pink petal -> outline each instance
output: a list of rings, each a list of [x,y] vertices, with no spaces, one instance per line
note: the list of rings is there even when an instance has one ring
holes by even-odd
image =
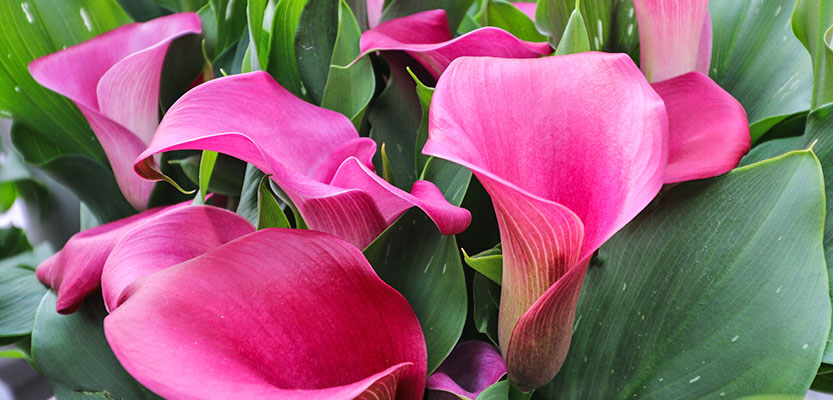
[[[107,309],[111,312],[117,308],[123,289],[136,280],[144,276],[198,256],[212,249],[255,230],[253,226],[243,217],[224,209],[208,206],[188,206],[174,209],[155,215],[124,233],[113,248],[103,268],[101,279],[102,292]]]
[[[531,19],[535,22],[535,17],[537,2],[512,2],[510,3],[520,10],[525,14]]]
[[[133,216],[119,220],[81,232],[71,237],[62,250],[53,255],[38,266],[36,273],[38,280],[57,291],[57,312],[67,314],[76,311],[85,297],[100,286],[102,272],[105,262],[118,241],[126,232],[166,210],[185,206],[189,203],[182,203],[174,206],[154,208]]]
[[[745,111],[740,103],[708,77],[698,72],[693,72],[651,85],[662,98],[665,103],[669,120],[669,158],[665,178],[666,184],[690,180],[707,178],[727,172],[737,166],[740,160],[750,149],[750,137],[748,120]]]
[[[411,195],[382,180],[372,172],[371,159],[376,147],[371,139],[359,137],[350,121],[341,114],[314,106],[296,98],[274,81],[267,73],[261,71],[217,79],[197,87],[181,98],[166,114],[149,148],[139,156],[135,169],[143,176],[150,179],[159,178],[148,158],[155,154],[166,151],[185,149],[201,149],[221,152],[251,163],[270,175],[296,205],[309,228],[329,233],[349,241],[361,249],[368,244],[397,217],[411,206],[420,207],[435,221],[442,232],[449,234],[458,233],[468,226],[470,214],[462,208],[451,206],[431,183],[423,182],[416,185]]]
[[[363,33],[360,42],[360,48],[363,55],[373,51],[395,50],[406,51],[428,70],[437,79],[453,60],[462,56],[486,56],[510,58],[534,58],[553,53],[548,43],[537,43],[522,41],[502,29],[491,27],[481,28],[453,39],[448,27],[445,10],[430,10],[383,22],[376,27]]]
[[[125,291],[124,302],[103,321],[107,339],[120,362],[141,383],[165,398],[351,399],[356,398],[421,399],[425,380],[427,355],[420,325],[406,300],[377,276],[360,251],[348,243],[326,234],[303,230],[267,229],[240,238],[191,260],[149,275],[133,283]]]
[[[711,56],[711,26],[708,9],[708,0],[634,0],[639,32],[641,54],[640,61],[642,70],[651,82],[664,80],[696,70],[707,74]]]
[[[474,400],[481,392],[501,379],[506,373],[506,366],[503,359],[498,351],[488,343],[477,341],[469,341],[458,344],[433,375],[429,377],[427,383],[427,389],[448,392]]]
[[[382,15],[385,0],[367,0],[367,10],[369,27],[374,28],[377,26]]]
[[[499,333],[502,352],[507,360],[510,380],[529,390],[549,381],[560,366],[569,344],[575,301],[583,276],[583,265],[603,243],[648,204],[661,187],[667,156],[667,119],[662,102],[627,56],[592,52],[530,60],[464,58],[454,61],[438,82],[430,112],[429,138],[423,152],[466,166],[472,170],[492,197],[499,223],[504,252],[504,268]],[[524,343],[515,343],[515,337],[523,338]],[[522,317],[527,323],[515,325]],[[534,304],[547,305],[531,310]]]
[[[160,79],[162,67],[169,44],[175,39],[184,35],[201,33],[199,17],[193,13],[182,13],[159,18],[148,22],[125,25],[80,44],[35,60],[29,66],[29,70],[34,79],[42,85],[72,100],[86,117],[103,148],[113,169],[117,183],[128,201],[137,209],[144,210],[153,184],[136,177],[131,167],[133,161],[150,140],[158,123]]]

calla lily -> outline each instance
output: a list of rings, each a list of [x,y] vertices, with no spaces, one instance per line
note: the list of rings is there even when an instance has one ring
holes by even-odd
[[[253,227],[242,217],[223,209],[205,206],[189,206],[185,202],[174,206],[154,208],[130,217],[93,228],[74,235],[61,250],[39,265],[35,273],[39,280],[57,292],[57,311],[66,314],[77,310],[84,298],[101,286],[107,308],[112,309],[124,286],[137,278],[193,257],[221,244],[253,231]],[[130,236],[131,240],[121,240],[126,236]]]
[[[160,152],[185,149],[199,149],[221,152],[253,164],[270,176],[288,196],[297,208],[310,229],[326,232],[346,240],[362,249],[405,211],[415,206],[426,212],[443,234],[457,234],[468,226],[471,218],[468,211],[450,204],[435,185],[426,181],[416,181],[410,194],[392,186],[374,173],[371,159],[377,147],[370,138],[360,138],[349,119],[338,113],[315,106],[298,99],[279,85],[265,72],[259,71],[217,79],[201,85],[188,92],[170,108],[160,125],[148,149],[140,155],[135,166],[137,172],[148,179],[160,179],[159,173],[154,170],[151,157]]]
[[[462,398],[474,400],[487,388],[501,379],[506,373],[506,365],[499,352],[488,343],[477,341],[469,341],[458,344],[452,352],[440,366],[435,373],[428,378],[427,389],[440,393],[430,393],[428,398],[437,399],[445,398],[452,399],[458,399]]]
[[[116,356],[129,373],[152,391],[166,398],[185,399],[384,399],[418,400],[422,398],[425,383],[427,353],[419,322],[406,300],[377,276],[360,251],[348,243],[326,234],[304,230],[266,229],[242,237],[199,256],[136,280],[124,289],[119,307],[104,319],[105,335]]]
[[[529,17],[534,21],[535,19],[535,15],[537,6],[537,2],[512,2],[511,4],[513,5]]]
[[[667,156],[667,115],[662,101],[626,54],[584,53],[527,60],[480,58],[462,58],[454,61],[438,82],[430,109],[429,138],[422,152],[471,168],[492,198],[499,225],[504,259],[498,332],[500,346],[511,382],[526,392],[552,380],[565,359],[571,338],[576,304],[587,265],[594,252],[650,202],[662,186]]]
[[[159,122],[159,96],[162,67],[170,42],[184,35],[201,33],[200,20],[195,13],[182,13],[159,18],[148,22],[125,25],[80,44],[35,60],[29,66],[29,72],[38,83],[72,100],[86,118],[102,147],[113,170],[117,184],[125,197],[137,210],[145,210],[153,184],[138,177],[132,170],[132,162],[147,146]]]
[[[669,164],[665,179],[666,184],[688,180],[707,178],[727,172],[737,166],[740,160],[750,149],[749,127],[746,114],[740,103],[707,76],[711,58],[712,30],[708,9],[708,0],[634,0],[639,29],[642,71],[665,102],[669,117],[670,141]]]
[[[536,58],[553,52],[547,43],[536,43],[524,41],[501,29],[493,27],[484,27],[454,38],[449,29],[445,10],[430,10],[403,17],[394,19],[381,23],[376,27],[363,33],[360,42],[362,56],[374,51],[404,51],[423,65],[436,80],[453,60],[462,56],[484,56],[514,58]]]
[[[384,0],[367,0],[367,5],[368,23],[370,28],[373,28],[377,26],[381,18],[384,6]]]

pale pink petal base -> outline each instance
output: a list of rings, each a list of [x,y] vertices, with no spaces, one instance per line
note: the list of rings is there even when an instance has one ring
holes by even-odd
[[[506,374],[506,366],[502,357],[498,351],[488,343],[477,341],[467,341],[457,345],[452,352],[439,367],[436,372],[429,377],[427,383],[427,390],[442,391],[473,400],[488,387],[497,382]]]
[[[406,300],[377,276],[358,249],[346,242],[325,234],[306,230],[266,229],[244,236],[191,260],[146,276],[132,283],[124,292],[124,302],[103,321],[106,336],[116,356],[131,375],[154,392],[166,398],[340,399],[369,398],[414,400],[422,398],[426,371],[426,350],[422,332],[417,319]]]
[[[201,33],[199,17],[193,13],[181,13],[155,19],[145,23],[136,23],[123,26],[80,44],[35,60],[29,66],[30,73],[38,83],[72,100],[86,117],[103,148],[113,170],[118,185],[127,200],[138,210],[145,209],[153,184],[138,177],[132,170],[133,161],[149,142],[158,123],[159,95],[162,66],[170,43],[175,39],[184,35]]]
[[[707,178],[727,172],[737,166],[740,160],[750,149],[749,125],[745,111],[740,103],[727,92],[706,76],[698,72],[693,72],[653,84],[654,90],[662,97],[667,110],[669,121],[669,159],[664,182],[671,183]]]
[[[405,51],[427,69],[436,80],[454,59],[463,56],[485,56],[509,58],[534,58],[553,53],[548,43],[538,43],[523,41],[500,28],[486,27],[478,29],[453,39],[449,29],[445,10],[431,10],[387,21],[363,33],[360,42],[362,56],[374,51],[387,51],[392,50]]]
[[[537,6],[537,2],[512,2],[511,4],[513,5],[525,14],[534,21],[535,19],[535,15]]]

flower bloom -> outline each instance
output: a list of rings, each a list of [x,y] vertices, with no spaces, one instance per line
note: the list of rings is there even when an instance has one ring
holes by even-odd
[[[492,197],[499,226],[504,258],[498,333],[501,352],[505,358],[510,381],[526,391],[542,386],[554,377],[566,357],[571,337],[576,304],[587,265],[594,252],[650,202],[662,186],[668,154],[668,125],[664,104],[628,56],[599,53],[584,53],[536,59],[461,58],[453,62],[438,81],[430,109],[429,137],[423,152],[470,168]]]
[[[501,379],[506,373],[506,365],[499,352],[490,344],[478,341],[467,341],[457,345],[448,357],[428,379],[427,384],[430,399],[465,399],[474,400],[487,388]]]
[[[128,202],[138,210],[145,210],[154,183],[142,179],[133,172],[132,164],[136,156],[146,148],[159,122],[159,96],[162,67],[169,46],[174,39],[190,34],[201,34],[200,19],[195,13],[180,13],[159,18],[143,23],[135,23],[123,26],[77,45],[32,61],[28,70],[38,83],[72,100],[86,118],[102,147],[113,170],[117,184]]]
[[[471,217],[467,210],[451,205],[435,185],[427,181],[416,181],[410,194],[394,187],[373,172],[372,157],[377,147],[371,138],[360,138],[349,119],[338,113],[309,104],[293,96],[264,72],[260,71],[216,79],[194,88],[177,101],[167,112],[149,146],[138,158],[135,167],[139,174],[149,179],[161,179],[153,165],[151,156],[166,151],[188,149],[209,150],[224,153],[253,164],[270,176],[294,203],[309,228],[328,233],[346,240],[359,248],[364,248],[406,210],[415,206],[423,210],[444,234],[456,234],[468,227]]]

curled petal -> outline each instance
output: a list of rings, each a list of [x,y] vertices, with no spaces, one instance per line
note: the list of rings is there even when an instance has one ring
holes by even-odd
[[[128,231],[156,215],[166,210],[185,206],[187,202],[171,207],[160,207],[147,210],[139,214],[80,232],[69,239],[63,249],[41,263],[36,270],[36,275],[40,281],[57,292],[57,311],[64,314],[71,313],[77,310],[84,298],[99,287],[103,268],[106,261],[119,239]]]
[[[443,391],[473,400],[484,390],[501,379],[506,373],[506,364],[498,351],[488,343],[477,341],[469,341],[458,344],[448,357],[428,379],[427,386],[428,390]]]
[[[80,44],[35,60],[29,66],[29,71],[36,81],[47,88],[67,97],[75,103],[86,118],[102,146],[114,172],[117,183],[128,201],[137,209],[144,210],[153,185],[136,176],[132,169],[132,161],[146,147],[158,123],[160,79],[163,64],[169,45],[174,39],[189,34],[199,34],[201,30],[199,17],[193,13],[181,13],[160,18],[144,23],[135,23],[118,28]]]
[[[534,21],[535,19],[535,15],[537,6],[537,2],[512,2],[511,4],[513,5],[525,14]]]
[[[711,57],[711,42],[712,34],[707,0],[634,0],[640,39],[640,61],[642,69],[649,81],[654,82],[664,80],[695,70],[707,74]]]
[[[669,121],[669,156],[665,179],[666,184],[690,180],[707,178],[727,172],[737,166],[740,160],[750,149],[749,125],[745,111],[739,102],[709,78],[697,71],[652,84],[653,88],[662,98],[665,104]]]
[[[384,0],[367,0],[367,11],[369,27],[373,28],[377,26],[381,18],[384,5]]]
[[[352,399],[356,398],[421,399],[424,386],[427,360],[425,344],[418,321],[406,300],[377,276],[359,250],[344,241],[322,233],[302,230],[266,229],[244,236],[191,260],[146,276],[132,283],[124,292],[124,302],[104,320],[105,334],[116,356],[132,376],[162,397],[174,398]]]
[[[492,197],[499,223],[504,252],[503,280],[499,326],[499,338],[511,380],[522,388],[533,389],[549,381],[558,369],[569,346],[575,298],[584,275],[582,266],[603,243],[647,205],[661,187],[666,166],[668,125],[664,105],[628,56],[592,52],[530,60],[463,58],[454,61],[438,82],[429,116],[429,138],[423,152],[466,166],[472,170]]]
[[[453,39],[448,27],[445,10],[430,10],[383,22],[376,27],[363,33],[360,42],[360,48],[363,55],[373,51],[394,50],[407,52],[428,70],[437,79],[454,59],[464,56],[485,56],[511,58],[534,58],[553,53],[548,43],[537,43],[522,41],[502,29],[491,27],[481,28]]]
[[[430,182],[422,182],[409,194],[385,182],[373,173],[371,161],[376,146],[371,139],[359,137],[349,120],[341,114],[314,106],[296,98],[274,81],[267,73],[261,71],[218,79],[199,86],[186,94],[168,111],[148,149],[140,155],[135,166],[140,175],[150,179],[158,179],[151,156],[164,151],[194,149],[218,151],[251,163],[271,176],[300,211],[308,227],[338,236],[363,249],[394,219],[413,206],[421,207],[435,222],[443,233],[458,233],[467,227],[470,220],[468,211],[450,205]]]
[[[101,279],[102,292],[107,309],[111,312],[117,308],[122,290],[135,280],[154,272],[193,258],[234,239],[254,231],[254,227],[244,218],[227,210],[215,207],[195,205],[177,208],[156,215],[133,227],[122,235],[110,253],[102,270]]]

